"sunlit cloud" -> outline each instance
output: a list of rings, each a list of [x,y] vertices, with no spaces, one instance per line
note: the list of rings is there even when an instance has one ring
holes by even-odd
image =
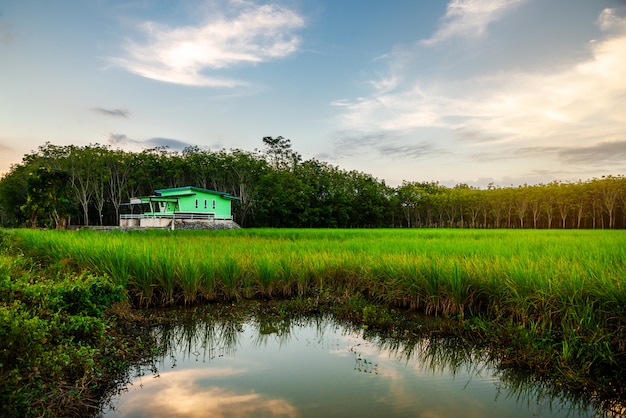
[[[452,38],[461,37],[479,37],[483,35],[490,23],[499,19],[507,12],[519,4],[528,0],[451,0],[447,7],[447,12],[443,17],[439,28],[432,37],[421,41],[422,45],[433,45]]]
[[[436,82],[418,77],[406,78],[401,85],[407,87],[377,91],[371,96],[348,100],[338,100],[331,104],[344,110],[341,115],[344,131],[360,132],[364,139],[374,134],[380,137],[418,133],[425,128],[435,128],[443,132],[459,146],[474,146],[478,144],[507,145],[510,152],[514,148],[554,147],[562,163],[583,163],[595,157],[607,161],[612,153],[623,149],[620,144],[625,140],[626,120],[626,84],[622,76],[626,73],[626,22],[616,11],[605,10],[596,23],[605,30],[605,36],[586,45],[587,58],[548,73],[523,71],[518,69],[487,73],[469,78],[459,78]],[[428,151],[427,143],[438,144],[439,140],[421,137],[415,134],[416,158],[421,155],[420,150]],[[523,157],[523,153],[508,153],[505,158]],[[387,150],[394,150],[393,146],[377,150],[382,154]],[[366,140],[364,145],[377,148]]]
[[[603,10],[598,19],[597,23],[603,31],[615,30],[619,30],[624,31],[626,18],[620,16],[617,10],[612,8],[608,8]]]
[[[154,22],[145,22],[138,27],[145,37],[144,41],[128,40],[125,46],[127,57],[113,58],[112,62],[138,75],[159,81],[196,86],[219,87],[233,87],[245,84],[245,81],[223,76],[218,71],[238,65],[252,65],[271,60],[285,57],[297,51],[301,41],[294,32],[304,26],[304,19],[293,10],[274,4],[256,5],[248,2],[231,0],[228,4],[230,10],[228,14],[216,13],[206,18],[202,24],[195,26],[171,27]]]
[[[286,400],[271,397],[253,391],[241,392],[234,391],[215,386],[206,386],[207,381],[244,373],[246,371],[229,368],[210,368],[163,372],[158,379],[145,380],[141,382],[142,388],[134,390],[123,397],[124,401],[115,408],[120,416],[133,416],[139,412],[143,415],[154,417],[204,417],[209,416],[217,418],[224,417],[233,418],[255,416],[268,416],[295,417],[299,415],[296,408]]]

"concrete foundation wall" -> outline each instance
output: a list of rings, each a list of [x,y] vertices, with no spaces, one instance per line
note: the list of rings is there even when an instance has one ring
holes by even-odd
[[[164,218],[141,218],[140,221],[139,225],[140,227],[149,228],[165,228],[170,226],[172,221],[172,219]]]
[[[120,227],[139,227],[140,225],[140,219],[120,219],[119,224]]]

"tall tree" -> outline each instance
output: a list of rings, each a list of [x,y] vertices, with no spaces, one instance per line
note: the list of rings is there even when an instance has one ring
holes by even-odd
[[[116,223],[119,219],[119,210],[124,200],[130,198],[128,185],[130,177],[131,165],[131,159],[129,154],[122,150],[114,150],[109,153],[106,159],[105,164],[109,173],[108,195],[115,211],[115,215]]]
[[[296,152],[292,149],[291,140],[286,139],[281,136],[274,138],[270,136],[265,136],[262,140],[265,146],[265,155],[269,164],[274,168],[280,170],[293,170],[296,165],[300,163],[302,159],[299,153]]]
[[[79,201],[83,211],[83,225],[89,225],[89,209],[92,201],[94,190],[94,185],[100,173],[91,169],[96,163],[94,154],[80,147],[72,145],[67,147],[67,154],[63,161],[63,165],[70,174],[71,181],[76,199]]]
[[[111,175],[110,168],[107,163],[110,153],[106,147],[95,144],[83,148],[82,152],[89,155],[88,160],[92,162],[90,167],[92,180],[91,184],[93,191],[94,205],[98,213],[98,219],[99,225],[103,226],[103,210],[108,196],[108,192],[110,188]]]
[[[408,228],[411,228],[413,223],[412,220],[415,217],[419,217],[419,213],[417,210],[421,202],[423,195],[417,183],[403,181],[402,185],[396,189],[400,204],[406,220]]]
[[[533,225],[533,229],[538,229],[538,222],[541,215],[541,211],[543,202],[542,198],[541,189],[542,185],[528,188],[529,197],[528,195],[528,202],[530,210],[532,217]]]
[[[609,228],[615,228],[615,219],[617,204],[619,198],[620,188],[619,182],[618,182],[616,177],[612,176],[603,177],[603,181],[601,182],[602,200],[606,211],[609,216]]]
[[[529,204],[528,187],[526,184],[521,188],[515,189],[514,195],[512,201],[515,212],[520,222],[520,228],[524,229],[524,220],[526,216]]]
[[[23,164],[13,165],[8,173],[5,174],[0,180],[0,225],[4,226],[15,227],[24,223],[28,219],[20,208],[26,203],[28,187],[28,182],[29,174],[32,170],[31,166]]]
[[[222,154],[222,164],[223,172],[224,190],[239,198],[241,200],[234,202],[237,209],[237,221],[243,226],[245,226],[249,215],[254,209],[259,197],[259,181],[267,172],[267,164],[262,160],[255,158],[254,154],[244,151],[238,149],[234,149],[227,153]]]
[[[70,199],[71,194],[70,177],[69,173],[57,170],[51,170],[45,167],[39,167],[35,172],[31,173],[27,183],[28,190],[26,203],[22,206],[22,210],[29,216],[31,227],[35,228],[41,218],[48,219],[53,222],[56,229],[65,229],[74,209]]]
[[[220,172],[219,158],[209,150],[203,149],[197,146],[193,146],[184,148],[182,155],[183,158],[189,168],[188,174],[191,181],[191,185],[202,188],[216,190],[220,187],[217,182]]]

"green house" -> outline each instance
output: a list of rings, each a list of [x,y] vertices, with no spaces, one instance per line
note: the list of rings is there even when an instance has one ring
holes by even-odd
[[[131,199],[130,206],[140,206],[143,212],[138,214],[130,214],[120,215],[120,226],[166,227],[173,224],[175,220],[196,221],[232,221],[231,202],[240,199],[227,193],[190,186],[155,190],[155,195]]]

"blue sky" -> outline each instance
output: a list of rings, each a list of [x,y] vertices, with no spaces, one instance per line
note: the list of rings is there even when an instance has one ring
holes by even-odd
[[[492,182],[502,186],[558,180],[569,181],[626,173],[626,1],[622,0],[315,0],[256,1],[238,0],[91,0],[0,0],[0,174],[47,140],[58,145],[98,143],[135,151],[164,144],[177,151],[190,144],[212,149],[235,148],[250,150],[262,147],[262,136],[288,137],[305,159],[317,158],[349,170],[365,171],[393,186],[407,181],[436,181],[450,186],[461,182],[483,187]]]

